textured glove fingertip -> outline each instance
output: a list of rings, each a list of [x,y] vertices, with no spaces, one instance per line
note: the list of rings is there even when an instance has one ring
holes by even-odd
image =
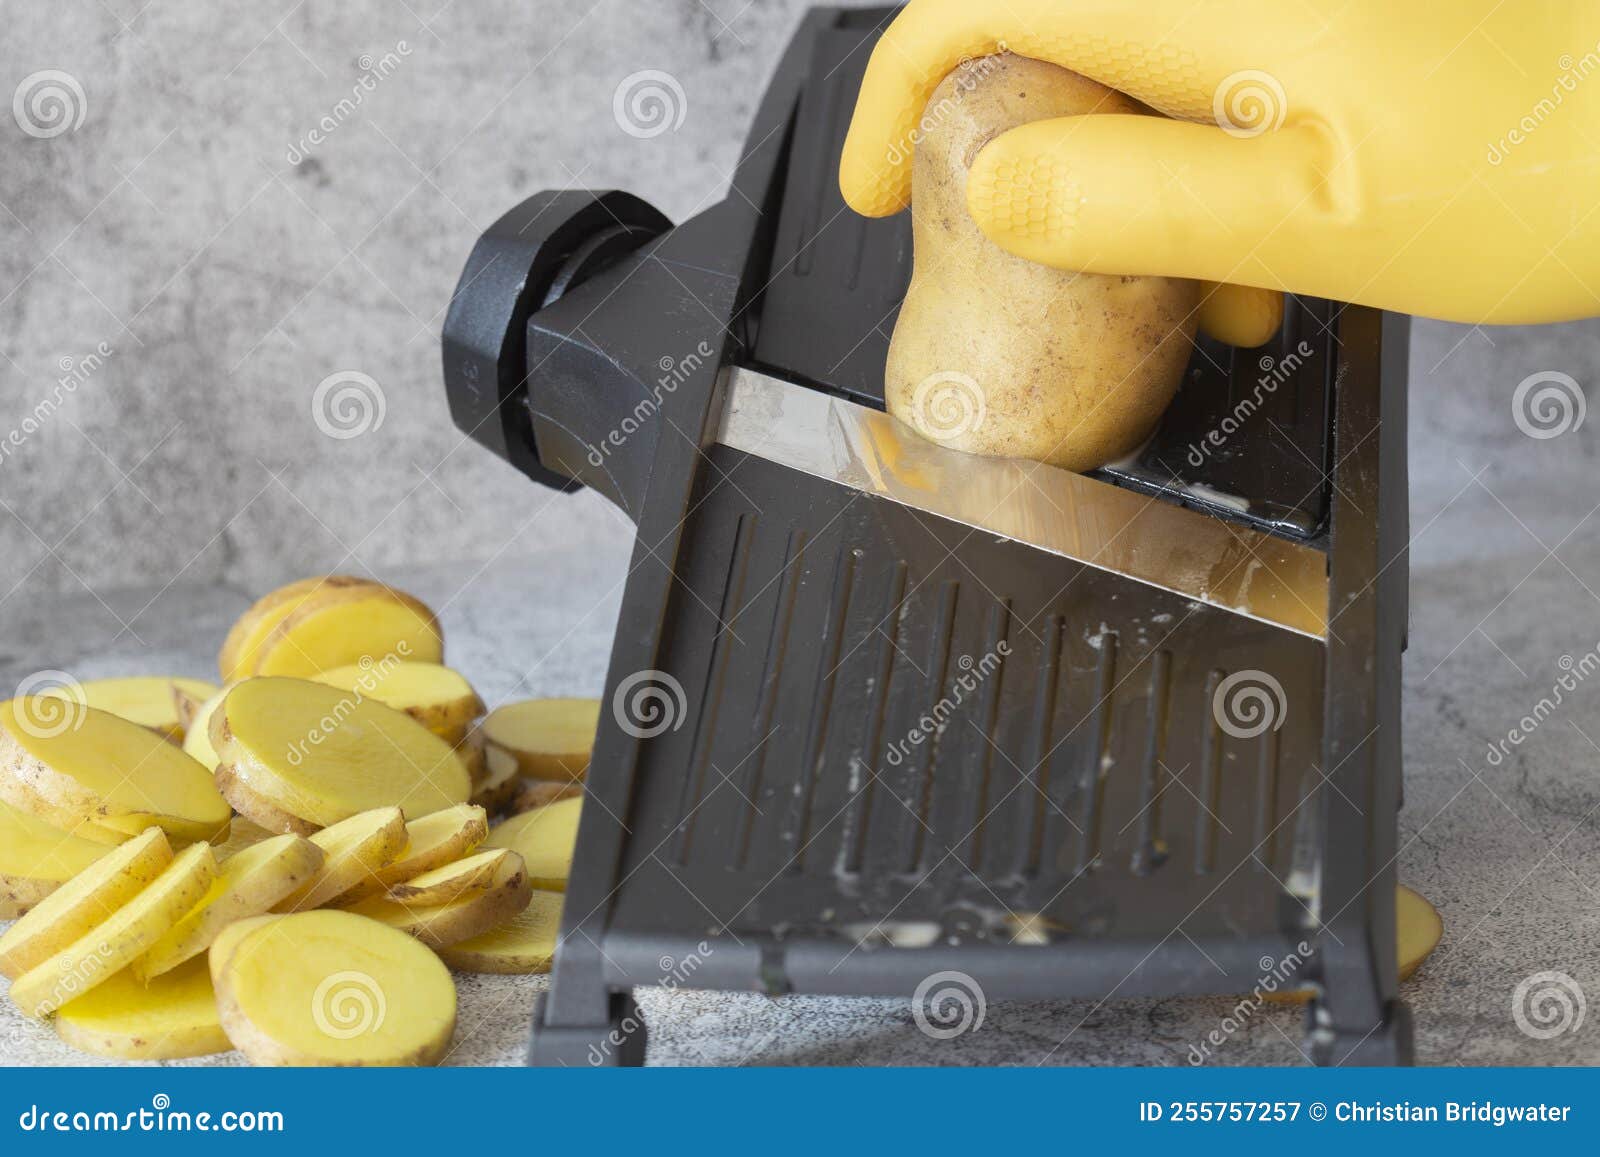
[[[843,150],[840,169],[840,191],[847,205],[856,212],[868,217],[886,217],[907,208],[911,200],[911,164],[913,152],[912,135],[908,130],[892,133],[890,145],[878,147],[868,144],[869,134],[853,126]]]
[[[974,220],[992,240],[1018,255],[1064,267],[1071,267],[1068,252],[1076,235],[1082,193],[1064,158],[1022,153],[992,145],[979,154],[968,175],[967,203]]]
[[[1239,348],[1252,349],[1267,343],[1280,329],[1284,314],[1284,296],[1280,291],[1223,283],[1211,283],[1201,303],[1198,320],[1200,329],[1213,338]]]

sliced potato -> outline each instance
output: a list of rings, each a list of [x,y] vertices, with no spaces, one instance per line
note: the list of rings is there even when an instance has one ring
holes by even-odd
[[[482,769],[475,784],[471,800],[491,813],[497,814],[506,810],[524,782],[549,782],[525,780],[521,773],[517,760],[504,750],[484,742],[475,745],[480,754]]]
[[[62,830],[86,840],[107,847],[116,847],[126,842],[130,837],[122,832],[114,830],[88,819],[75,822],[69,817],[61,815],[63,823]],[[218,837],[226,836],[226,832],[220,832]]]
[[[61,885],[107,854],[107,845],[64,832],[33,816],[0,802],[0,919],[14,919],[29,910]]]
[[[0,973],[12,979],[37,966],[100,925],[154,880],[173,859],[170,844],[161,829],[152,829],[101,856],[37,904],[0,936]]]
[[[58,1009],[53,1022],[58,1036],[68,1045],[93,1055],[124,1060],[149,1061],[195,1057],[229,1051],[233,1047],[223,1030],[206,959],[199,956],[145,985],[126,969]]]
[[[13,919],[29,911],[59,886],[59,882],[42,880],[28,877],[12,876],[0,872],[0,920]]]
[[[359,700],[330,686],[301,679],[265,677],[245,680],[230,692],[209,725],[219,759],[218,777],[235,786],[230,797],[241,812],[265,826],[273,826],[236,794],[239,787],[285,814],[321,827],[373,808],[396,804],[416,818],[467,800],[470,790],[469,774],[447,744],[410,717],[374,701]]]
[[[366,897],[383,893],[392,885],[460,859],[484,840],[488,831],[487,815],[482,808],[469,804],[462,804],[410,821],[405,828],[405,846],[401,852],[333,901],[343,906]]]
[[[458,754],[464,762],[469,761],[470,757],[459,750],[472,732],[476,729],[470,724],[435,727],[430,727],[431,731],[449,744],[453,748],[458,750]]]
[[[367,585],[320,591],[308,597],[271,630],[258,651],[252,675],[306,677],[364,661],[371,667],[400,660],[438,664],[443,658],[443,639],[433,612],[414,597],[392,588]]]
[[[508,819],[492,830],[483,845],[488,848],[503,847],[517,851],[524,861],[533,887],[563,892],[570,869],[583,799],[561,801]]]
[[[525,780],[520,781],[506,808],[511,814],[521,814],[566,799],[581,798],[584,790],[581,784],[574,783],[566,784],[551,781]]]
[[[176,696],[193,701],[203,700],[217,690],[216,686],[200,680],[166,676],[140,676],[94,680],[69,687],[52,687],[42,695],[67,699],[114,714],[160,734],[165,738],[181,742],[185,733],[185,721]]]
[[[40,962],[12,982],[10,997],[26,1015],[40,1018],[106,981],[144,953],[205,895],[217,871],[210,844],[197,843],[177,854],[152,881],[105,920],[52,957]]]
[[[481,726],[487,743],[511,754],[517,761],[523,774],[539,779],[565,781],[582,778],[587,768],[599,719],[600,701],[592,699],[555,698],[525,700],[498,707],[485,718]]]
[[[92,821],[97,834],[104,832],[119,836],[124,840],[140,833],[152,826],[159,826],[175,839],[185,842],[197,842],[226,841],[231,827],[231,814],[217,827],[212,821],[200,821],[169,815],[159,816],[147,813],[133,813],[122,815],[102,815]]]
[[[440,958],[453,969],[473,973],[528,974],[546,973],[550,970],[559,932],[564,897],[562,893],[536,890],[523,910],[504,923],[480,935],[437,949]]]
[[[529,904],[533,890],[521,858],[513,852],[500,860],[488,888],[435,906],[421,906],[375,897],[362,901],[347,910],[375,920],[413,936],[433,948],[443,947],[481,934],[510,919]]]
[[[232,813],[214,785],[209,770],[150,731],[117,715],[89,706],[74,706],[73,722],[60,731],[31,725],[30,712],[35,710],[26,699],[0,704],[0,779],[11,779],[27,787],[30,798],[47,805],[50,811],[37,817],[70,831],[83,818],[128,837],[154,825],[183,840],[204,840],[225,830]],[[27,810],[27,805],[7,792],[6,801]]]
[[[412,908],[433,907],[481,893],[491,886],[510,858],[517,854],[507,849],[494,849],[470,855],[464,858],[412,877],[388,888],[388,899]]]
[[[486,748],[480,728],[474,726],[466,729],[459,738],[452,740],[446,733],[434,732],[452,743],[453,749],[467,771],[472,790],[475,796],[482,787],[487,776]],[[480,802],[474,798],[471,802]]]
[[[223,969],[236,949],[250,935],[258,929],[282,920],[284,916],[277,914],[266,914],[237,921],[224,928],[213,942],[208,953],[210,971],[214,976]]]
[[[260,842],[221,862],[218,875],[205,897],[131,966],[134,977],[145,983],[164,974],[205,951],[225,927],[239,920],[268,913],[272,907],[305,883],[323,867],[323,849],[298,835],[282,835]]]
[[[1417,892],[1403,885],[1398,885],[1396,899],[1398,975],[1402,981],[1410,978],[1440,943],[1443,932],[1442,918],[1433,905]]]
[[[437,663],[402,661],[390,664],[353,664],[314,674],[313,679],[347,692],[374,699],[396,710],[402,711],[444,738],[458,731],[464,733],[467,726],[485,710],[484,704],[467,680],[458,672]]]
[[[212,841],[215,854],[219,863],[247,848],[283,833],[274,832],[242,816],[236,815],[231,822],[230,831],[226,839],[221,841]]]
[[[22,815],[45,823],[54,830],[106,847],[115,847],[126,842],[129,837],[123,833],[103,826],[90,817],[81,817],[67,812],[41,797],[26,784],[0,768],[0,801]]]
[[[375,587],[380,584],[358,576],[330,575],[308,578],[287,584],[265,595],[244,612],[230,630],[222,646],[218,662],[220,675],[224,682],[235,681],[255,673],[254,666],[261,646],[279,624],[311,596],[325,590],[336,590],[359,586]]]
[[[218,760],[210,735],[210,723],[225,697],[234,685],[230,683],[202,702],[195,710],[187,726],[182,746],[185,752],[209,770],[215,771]]]
[[[431,951],[407,935],[347,911],[323,910],[282,917],[246,932],[223,959],[212,958],[212,975],[222,1022],[230,1040],[256,1065],[434,1065],[446,1054],[456,1020],[456,991],[448,971]]]
[[[173,679],[170,684],[169,691],[174,711],[182,736],[186,737],[200,708],[211,698],[218,694],[222,689],[212,684],[199,681]]]
[[[232,807],[251,824],[275,834],[294,834],[308,837],[320,830],[322,825],[303,819],[284,810],[256,792],[242,776],[240,768],[222,762],[215,770],[215,782],[220,792]]]
[[[407,838],[404,816],[398,807],[386,807],[362,813],[323,829],[310,837],[310,841],[322,849],[324,856],[323,866],[309,881],[280,901],[273,909],[278,912],[292,912],[319,907],[369,879],[404,851]]]

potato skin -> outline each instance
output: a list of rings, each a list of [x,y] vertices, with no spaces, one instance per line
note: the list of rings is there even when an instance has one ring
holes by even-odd
[[[524,975],[550,972],[559,934],[564,895],[535,889],[523,910],[502,924],[481,935],[436,950],[441,959],[452,969],[462,972]]]
[[[0,920],[12,920],[24,915],[60,886],[60,881],[38,880],[24,877],[0,875]]]
[[[886,369],[886,401],[889,412],[928,439],[974,454],[1031,459],[1078,471],[1093,469],[1134,450],[1150,433],[1180,384],[1196,327],[1199,284],[1185,279],[1105,276],[1057,270],[1013,256],[985,237],[966,209],[967,170],[984,145],[1010,127],[1042,119],[1093,113],[1141,114],[1147,111],[1130,98],[1053,64],[1003,53],[969,62],[946,77],[929,99],[913,163],[914,274],[893,336]]]
[[[502,867],[498,877],[487,890],[433,907],[417,907],[375,896],[348,910],[354,913],[371,918],[404,932],[431,948],[440,949],[486,933],[516,916],[531,902],[533,890],[520,856],[513,853]]]
[[[580,797],[585,793],[582,784],[563,784],[547,781],[524,780],[518,785],[516,793],[509,803],[507,811],[514,816],[566,799]]]
[[[237,812],[256,825],[276,834],[295,834],[307,838],[322,829],[316,824],[293,815],[279,808],[254,791],[234,766],[227,763],[219,763],[214,772],[214,779],[220,793]]]

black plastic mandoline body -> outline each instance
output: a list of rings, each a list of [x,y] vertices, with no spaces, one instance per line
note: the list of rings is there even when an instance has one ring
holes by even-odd
[[[764,97],[727,199],[676,228],[641,200],[620,192],[543,192],[514,209],[486,232],[464,272],[444,328],[445,375],[457,424],[542,483],[597,488],[638,524],[550,991],[536,1012],[535,1064],[640,1063],[645,1039],[630,989],[643,985],[908,997],[935,972],[964,972],[988,1000],[1250,993],[1272,971],[1312,988],[1307,1049],[1320,1064],[1409,1062],[1412,1026],[1397,993],[1393,864],[1401,790],[1400,667],[1407,615],[1405,413],[1406,319],[1316,300],[1291,301],[1282,334],[1260,351],[1199,345],[1185,387],[1139,460],[1088,478],[1035,467],[1023,489],[1034,513],[998,507],[993,526],[961,511],[962,495],[1023,470],[918,443],[881,413],[884,354],[912,263],[908,217],[871,222],[846,211],[837,189],[837,157],[867,56],[891,10],[814,9],[804,21]],[[1281,687],[1270,726],[1244,727],[1222,709],[1234,675]],[[1287,607],[1275,576],[1298,567]],[[1060,525],[1032,490],[1053,492]]]

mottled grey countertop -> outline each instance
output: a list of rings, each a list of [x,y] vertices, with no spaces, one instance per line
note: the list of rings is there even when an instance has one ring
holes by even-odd
[[[1587,424],[1555,440],[1529,439],[1516,430],[1509,411],[1510,387],[1532,370],[1567,365],[1580,377],[1594,344],[1593,326],[1493,333],[1420,325],[1413,351],[1412,462],[1413,477],[1412,630],[1405,671],[1407,801],[1402,817],[1401,877],[1436,902],[1447,925],[1442,947],[1405,990],[1417,1019],[1419,1060],[1425,1063],[1600,1063],[1600,1028],[1590,1016],[1545,1040],[1519,1030],[1511,1004],[1518,984],[1538,972],[1566,973],[1578,1000],[1600,992],[1600,686],[1582,684],[1497,767],[1485,751],[1551,690],[1566,655],[1578,659],[1600,644],[1600,547],[1592,428]],[[980,1030],[937,1041],[918,1031],[908,1002],[654,990],[639,993],[651,1031],[650,1061],[662,1064],[1185,1064],[1190,1044],[1217,1026],[1233,1002],[1214,999],[993,1003]],[[596,528],[582,544],[554,540],[480,563],[401,569],[388,576],[442,608],[450,656],[492,702],[512,696],[598,692],[627,561],[627,526],[592,494],[557,499],[529,487],[528,503],[589,503],[568,513]],[[0,687],[48,665],[84,678],[138,671],[208,674],[219,637],[246,601],[246,592],[179,583],[167,589],[59,596],[34,602],[8,625],[0,661]],[[451,1063],[508,1065],[521,1057],[533,998],[542,979],[461,977],[461,1016]],[[1215,1053],[1212,1064],[1301,1064],[1299,1009],[1268,1006]],[[92,1064],[0,1002],[0,1060],[24,1064]],[[238,1063],[232,1055],[196,1063]]]

